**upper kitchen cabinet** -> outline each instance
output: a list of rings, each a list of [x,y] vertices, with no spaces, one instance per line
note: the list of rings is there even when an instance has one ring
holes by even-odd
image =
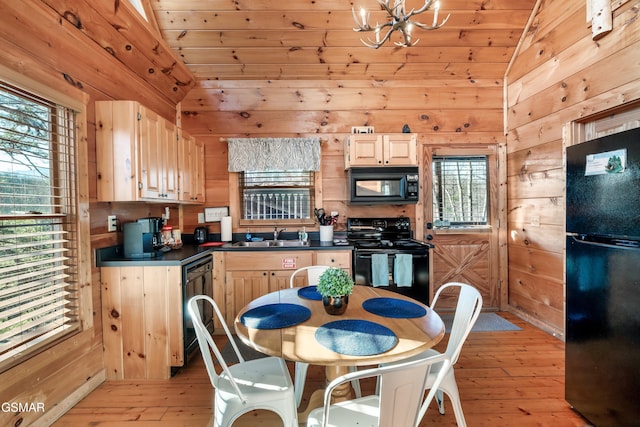
[[[183,203],[194,204],[199,204],[204,203],[205,186],[204,177],[204,145],[200,143],[192,136],[179,128],[179,201]]]
[[[97,187],[98,201],[178,201],[178,148],[177,133],[175,125],[135,101],[96,101],[96,146],[98,177]]]
[[[345,152],[345,168],[364,166],[413,166],[417,165],[417,134],[399,133],[401,134],[356,134],[350,135],[347,142],[348,146]]]

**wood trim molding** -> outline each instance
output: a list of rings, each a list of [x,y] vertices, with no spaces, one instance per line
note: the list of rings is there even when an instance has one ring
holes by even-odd
[[[37,420],[38,425],[48,426],[51,425],[68,411],[102,384],[106,381],[106,377],[105,370],[103,369],[90,378],[80,387],[52,408],[48,408],[45,414]]]

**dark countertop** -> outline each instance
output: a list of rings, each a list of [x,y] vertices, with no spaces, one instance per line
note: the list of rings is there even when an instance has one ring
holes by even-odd
[[[122,246],[113,246],[96,250],[96,267],[102,267],[144,266],[181,266],[197,260],[211,253],[213,248],[209,247],[200,247],[196,245],[185,245],[181,248],[162,253],[155,257],[130,259],[123,256]]]
[[[352,250],[355,248],[351,245],[338,245],[331,243],[311,240],[309,246],[279,247],[252,247],[234,246],[230,243],[216,247],[207,246],[203,247],[192,244],[186,244],[181,248],[162,253],[155,257],[144,258],[136,259],[124,258],[122,254],[122,246],[113,246],[96,250],[96,267],[103,267],[149,266],[180,266],[188,264],[216,251],[229,251],[238,252],[257,251],[262,252],[322,250]]]
[[[234,246],[232,243],[226,244],[220,247],[214,248],[215,250],[236,251],[269,251],[314,250],[353,250],[354,246],[352,245],[336,244],[328,242],[324,242],[313,240],[309,240],[309,246],[280,246],[258,247]]]

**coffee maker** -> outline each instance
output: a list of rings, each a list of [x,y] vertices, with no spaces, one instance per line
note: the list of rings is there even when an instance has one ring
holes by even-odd
[[[161,231],[163,224],[163,218],[150,217],[148,218],[141,218],[133,222],[125,223],[123,227],[124,235],[124,258],[141,258],[154,257],[158,255],[162,246]]]

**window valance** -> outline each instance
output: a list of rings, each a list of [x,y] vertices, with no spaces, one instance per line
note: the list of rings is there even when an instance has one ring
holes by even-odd
[[[228,138],[228,172],[285,170],[295,170],[316,171],[320,170],[320,160],[321,156],[320,139],[315,137],[307,138]]]

